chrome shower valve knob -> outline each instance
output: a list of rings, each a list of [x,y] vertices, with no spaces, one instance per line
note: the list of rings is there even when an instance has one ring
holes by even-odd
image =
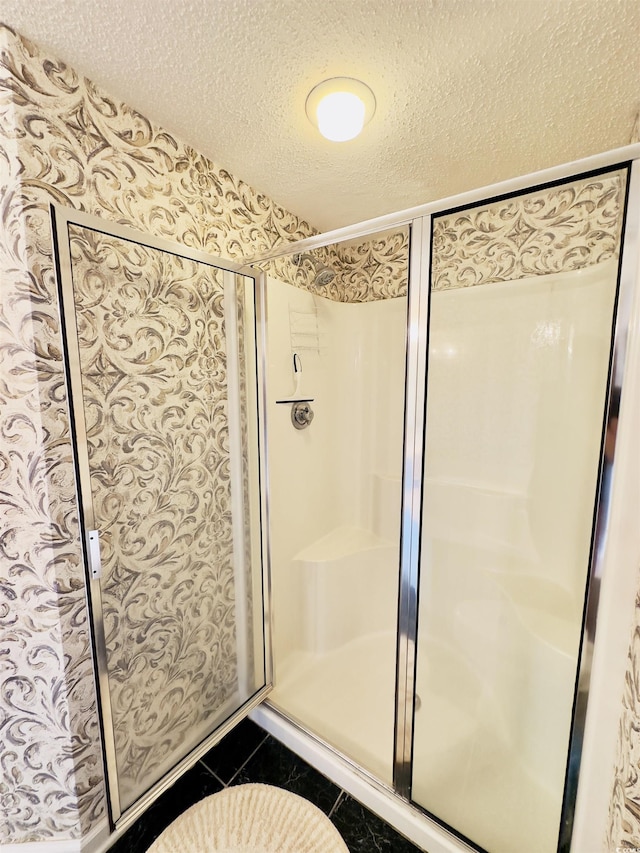
[[[309,403],[307,402],[297,402],[292,405],[291,414],[291,419],[294,427],[299,430],[304,429],[309,426],[314,417],[314,413]]]

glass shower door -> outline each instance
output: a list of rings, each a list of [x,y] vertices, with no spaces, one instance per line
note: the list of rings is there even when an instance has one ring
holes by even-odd
[[[557,849],[601,459],[617,289],[620,240],[625,204],[626,170],[622,169],[433,217],[423,498],[413,739],[412,799],[458,834],[491,853],[551,853]]]
[[[387,784],[392,785],[395,674],[407,301],[409,230],[402,228],[350,239],[269,265],[267,308],[269,452],[272,589],[276,621],[274,631],[275,687],[269,701],[281,712]],[[315,416],[309,426],[299,430],[292,422],[292,396],[307,400]]]
[[[123,815],[219,727],[265,688],[267,677],[264,645],[255,350],[254,280],[217,267],[207,256],[137,235],[133,238],[110,233],[79,215],[60,235],[62,287],[83,516],[90,572],[108,774],[114,820]]]

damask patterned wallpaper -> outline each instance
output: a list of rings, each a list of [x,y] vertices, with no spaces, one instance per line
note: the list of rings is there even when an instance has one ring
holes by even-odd
[[[472,286],[579,269],[607,260],[616,254],[619,247],[624,184],[621,174],[616,173],[537,191],[510,199],[435,218],[433,229],[432,275],[433,289],[438,290]]]
[[[336,246],[334,266],[340,285],[334,290],[329,285],[329,297],[341,301],[357,302],[385,298],[394,298],[407,295],[408,277],[409,229],[405,228],[391,233],[386,233],[353,243],[347,243]]]
[[[117,102],[63,63],[4,26],[0,26],[0,187],[2,199],[0,337],[0,436],[0,500],[4,522],[0,540],[1,717],[2,759],[0,841],[15,842],[80,837],[104,813],[103,784],[68,424],[48,209],[51,200],[225,257],[239,259],[266,252],[280,243],[311,236],[312,228],[122,103]],[[393,262],[394,254],[383,247],[380,264],[370,264],[360,281],[336,282],[328,294],[333,298],[356,301],[390,295],[377,268]],[[301,287],[309,284],[288,261],[277,261],[278,276]]]
[[[157,126],[6,27],[0,26],[0,275],[0,657],[0,843],[81,837],[104,815],[103,784],[70,443],[51,246],[48,204],[51,200],[222,256],[237,259],[264,254],[280,243],[310,236],[312,228]],[[586,181],[582,187],[520,198],[499,220],[480,208],[438,219],[434,239],[438,250],[437,287],[465,286],[552,271],[558,254],[564,270],[598,262],[611,255],[621,187],[615,178]],[[406,293],[406,232],[327,255],[326,262],[336,267],[336,280],[323,294],[345,302],[391,297]],[[279,278],[301,286],[311,286],[288,261],[278,261]],[[638,726],[638,709],[635,705],[628,715],[629,727]],[[640,830],[640,815],[625,813]]]
[[[311,254],[320,263],[329,267],[335,274],[333,281],[324,287],[313,283],[313,264],[308,260],[296,266],[290,258],[283,258],[261,265],[273,275],[287,282],[306,289],[335,301],[346,302],[361,302],[406,296],[408,287],[409,229],[406,228],[340,244],[335,244],[315,250]]]
[[[0,381],[0,496],[3,527],[0,542],[1,717],[2,761],[0,788],[0,842],[16,842],[79,837],[104,813],[102,774],[72,465],[47,203],[52,200],[226,257],[239,258],[312,234],[311,228],[124,105],[113,100],[68,67],[4,27],[0,29],[0,160],[2,201],[0,339],[1,376]]]
[[[618,733],[613,788],[611,799],[607,837],[607,849],[612,851],[620,849],[640,849],[640,591],[637,592],[635,606],[635,622],[631,638]]]
[[[236,624],[228,381],[229,370],[239,372],[227,354],[227,328],[236,318],[225,316],[223,271],[153,249],[73,226],[70,241],[86,426],[94,523],[101,535],[102,599],[121,804],[126,808],[185,753],[187,744],[196,745],[210,732],[231,700],[240,705],[239,690],[236,634],[246,629]]]

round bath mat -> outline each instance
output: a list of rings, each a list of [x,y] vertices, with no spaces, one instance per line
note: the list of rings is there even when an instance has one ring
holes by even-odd
[[[276,787],[260,784],[247,784],[226,789],[197,803],[177,818],[149,848],[148,853],[348,853],[348,849],[335,827],[322,811],[302,797]]]

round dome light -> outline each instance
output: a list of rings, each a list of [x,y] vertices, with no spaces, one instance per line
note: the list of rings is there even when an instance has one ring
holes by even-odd
[[[310,92],[306,102],[306,111],[309,119],[325,138],[338,142],[347,141],[356,137],[373,116],[376,105],[375,98],[370,88],[360,81],[353,78],[338,77],[326,80],[319,84]]]

